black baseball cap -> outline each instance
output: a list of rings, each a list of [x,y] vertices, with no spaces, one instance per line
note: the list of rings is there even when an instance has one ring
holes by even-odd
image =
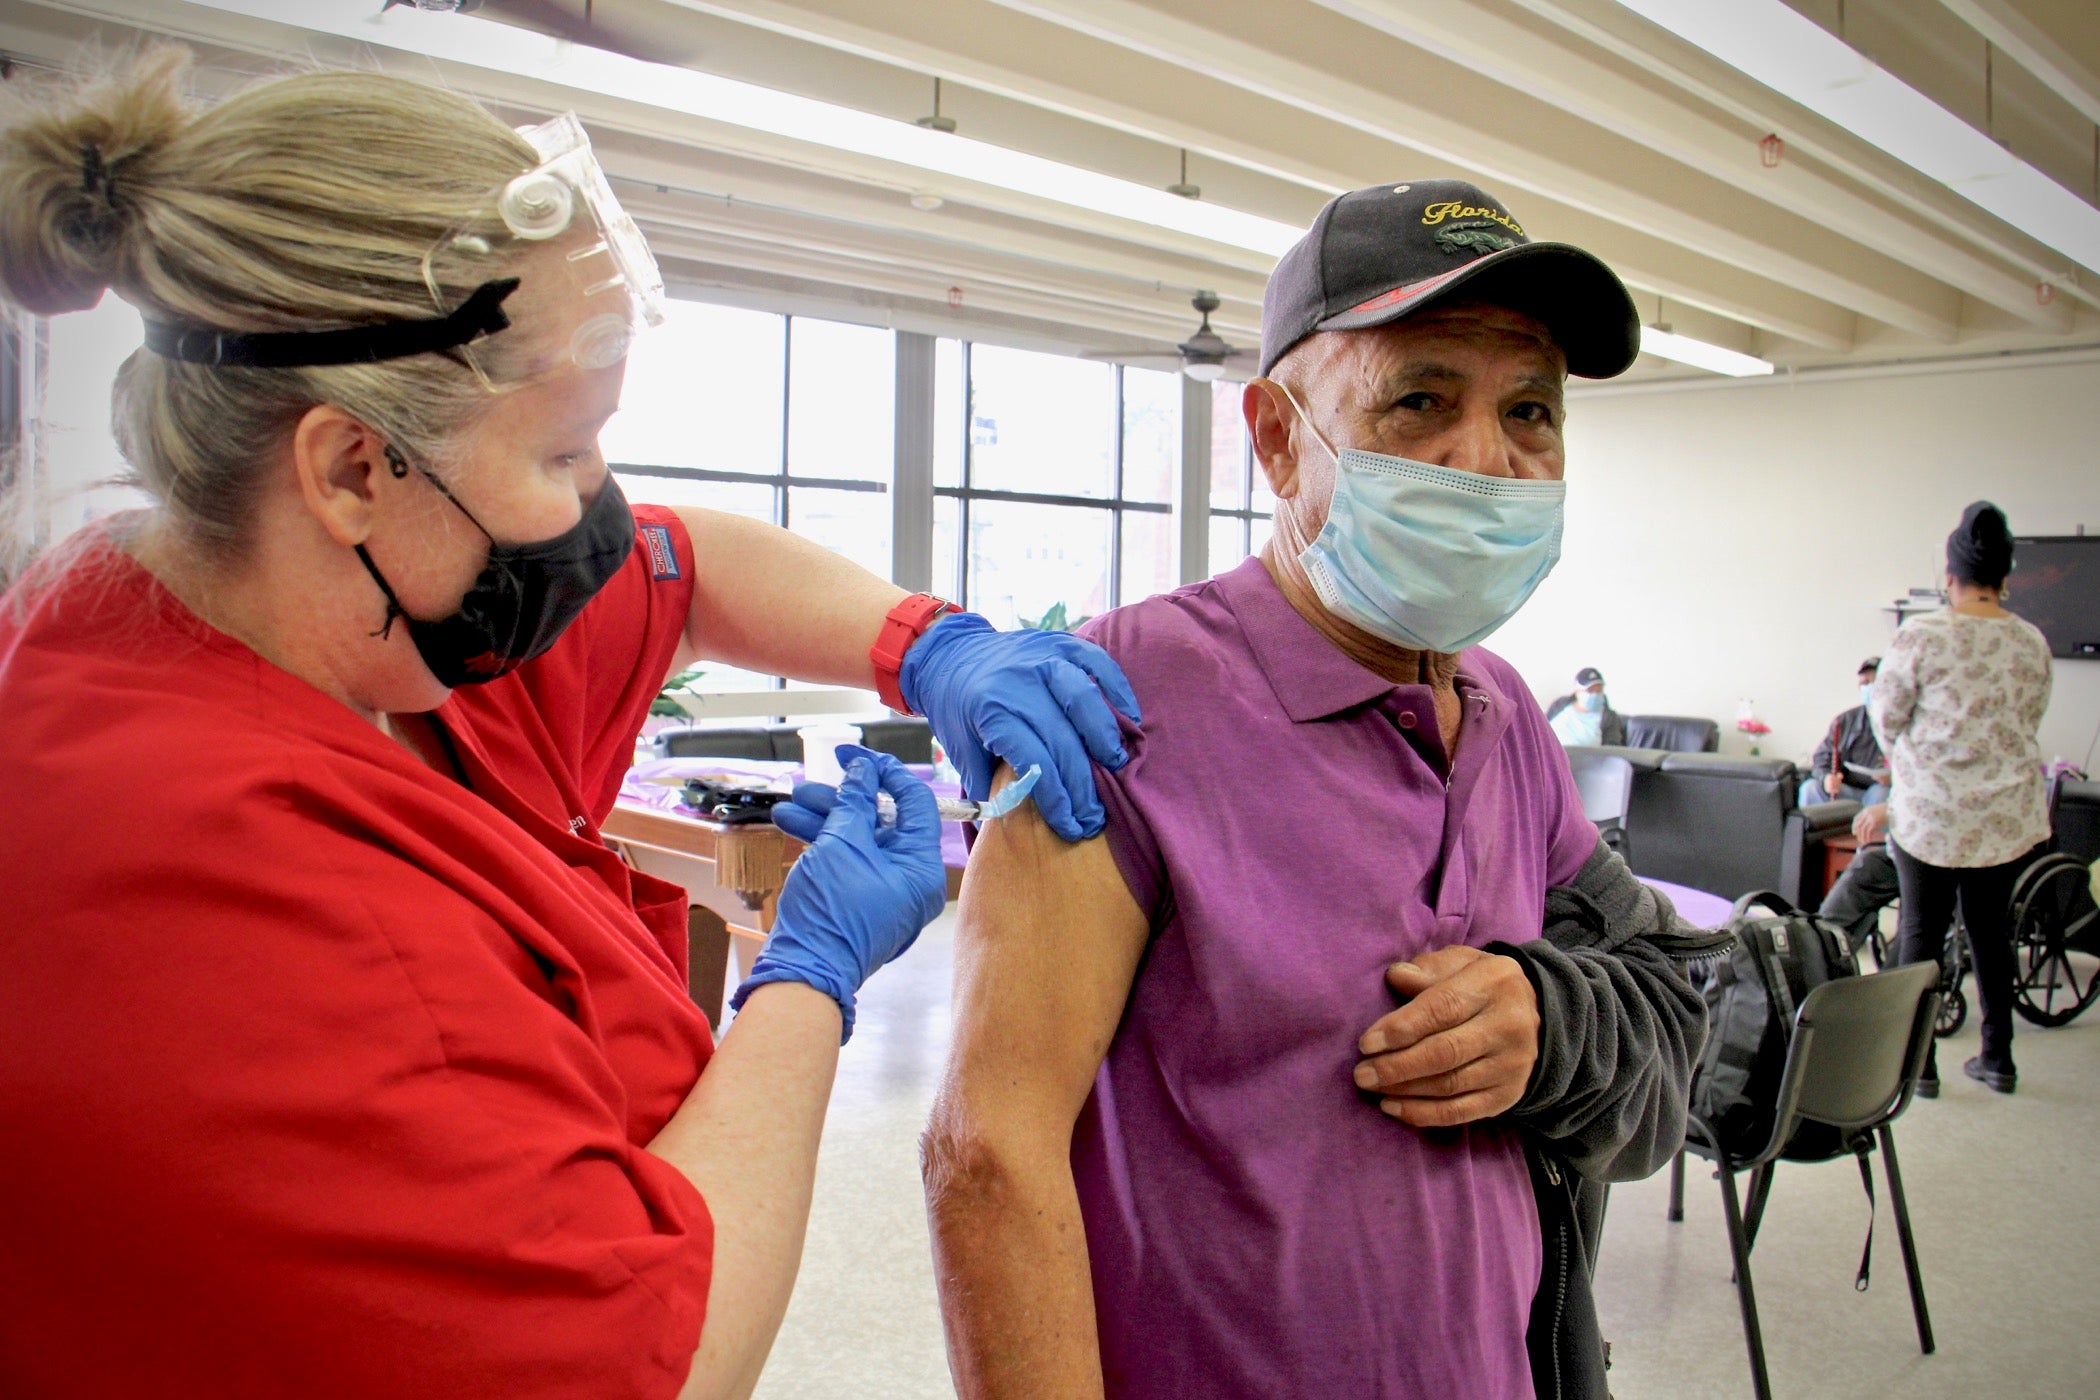
[[[1857,669],[1857,673],[1865,673],[1871,671],[1877,671],[1882,658],[1878,656],[1871,656],[1862,661]]]
[[[1596,667],[1585,667],[1576,673],[1575,680],[1578,687],[1586,687],[1593,684],[1602,684],[1604,680],[1602,673]]]
[[[1443,179],[1404,182],[1359,189],[1332,199],[1272,272],[1265,292],[1260,372],[1266,376],[1284,353],[1313,332],[1367,328],[1392,322],[1442,300],[1478,300],[1520,311],[1547,325],[1574,376],[1612,378],[1630,367],[1639,353],[1639,315],[1622,282],[1599,258],[1567,243],[1534,243],[1502,202],[1468,182]]]

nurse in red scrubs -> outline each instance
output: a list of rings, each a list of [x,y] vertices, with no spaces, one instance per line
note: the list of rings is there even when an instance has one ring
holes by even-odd
[[[781,821],[813,842],[781,895],[779,920],[719,1046],[685,991],[683,894],[625,866],[598,837],[649,702],[667,675],[699,658],[881,692],[926,714],[980,796],[997,761],[1045,769],[1034,798],[1068,839],[1100,829],[1088,764],[1122,762],[1113,707],[1137,712],[1114,664],[1073,638],[996,632],[781,531],[710,511],[628,507],[597,449],[633,333],[660,317],[661,279],[571,117],[515,132],[459,96],[374,74],[306,74],[192,110],[179,55],[158,54],[103,85],[51,99],[0,134],[0,297],[45,315],[91,305],[110,286],[146,313],[148,344],[119,373],[118,437],[154,508],[87,529],[24,572],[0,605],[0,1202],[0,1394],[12,1396],[711,1396],[749,1393],[785,1308],[802,1243],[822,1115],[857,987],[941,909],[943,876],[932,797],[885,755],[854,754],[840,789],[803,789]],[[740,409],[693,386],[694,433]]]

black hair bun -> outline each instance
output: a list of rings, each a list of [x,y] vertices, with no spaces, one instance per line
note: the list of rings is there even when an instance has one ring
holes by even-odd
[[[1995,589],[2001,587],[2013,564],[2013,541],[2006,515],[1989,501],[1977,501],[1967,507],[1957,528],[1947,539],[1947,569],[1957,580]]]

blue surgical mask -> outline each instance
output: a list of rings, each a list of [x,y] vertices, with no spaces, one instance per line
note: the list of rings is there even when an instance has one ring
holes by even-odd
[[[1335,452],[1298,408],[1300,418],[1337,460],[1337,475],[1327,523],[1299,560],[1324,607],[1362,630],[1408,649],[1450,654],[1479,643],[1513,616],[1552,569],[1560,554],[1565,483],[1490,477],[1393,456],[1351,449]]]
[[[1603,691],[1593,692],[1583,690],[1576,693],[1575,702],[1578,707],[1586,711],[1600,711],[1604,708],[1605,700]]]
[[[1861,706],[1870,706],[1873,692],[1872,682],[1859,685],[1859,697]]]

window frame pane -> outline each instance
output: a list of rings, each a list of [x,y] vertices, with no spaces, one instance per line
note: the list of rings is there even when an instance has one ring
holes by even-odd
[[[1022,489],[1016,484],[987,485],[981,470],[973,388],[974,363],[980,349],[1005,350],[962,339],[957,367],[963,403],[955,423],[937,423],[936,432],[954,431],[960,444],[960,481],[935,479],[935,579],[954,586],[953,601],[977,611],[984,600],[972,596],[970,546],[976,530],[975,511],[986,506],[1029,505],[1108,513],[1109,531],[1107,594],[1109,608],[1136,602],[1125,585],[1161,583],[1163,592],[1178,585],[1171,566],[1171,527],[1163,534],[1155,523],[1134,529],[1133,515],[1172,518],[1181,472],[1179,375],[1167,380],[1174,423],[1169,435],[1170,467],[1159,501],[1130,496],[1129,366],[1113,364],[1113,432],[1109,494],[1104,497],[1068,491]],[[1148,554],[1157,542],[1165,539],[1167,564],[1151,561],[1141,583],[1128,557],[1132,542],[1142,540]],[[1239,515],[1247,514],[1243,480]]]

